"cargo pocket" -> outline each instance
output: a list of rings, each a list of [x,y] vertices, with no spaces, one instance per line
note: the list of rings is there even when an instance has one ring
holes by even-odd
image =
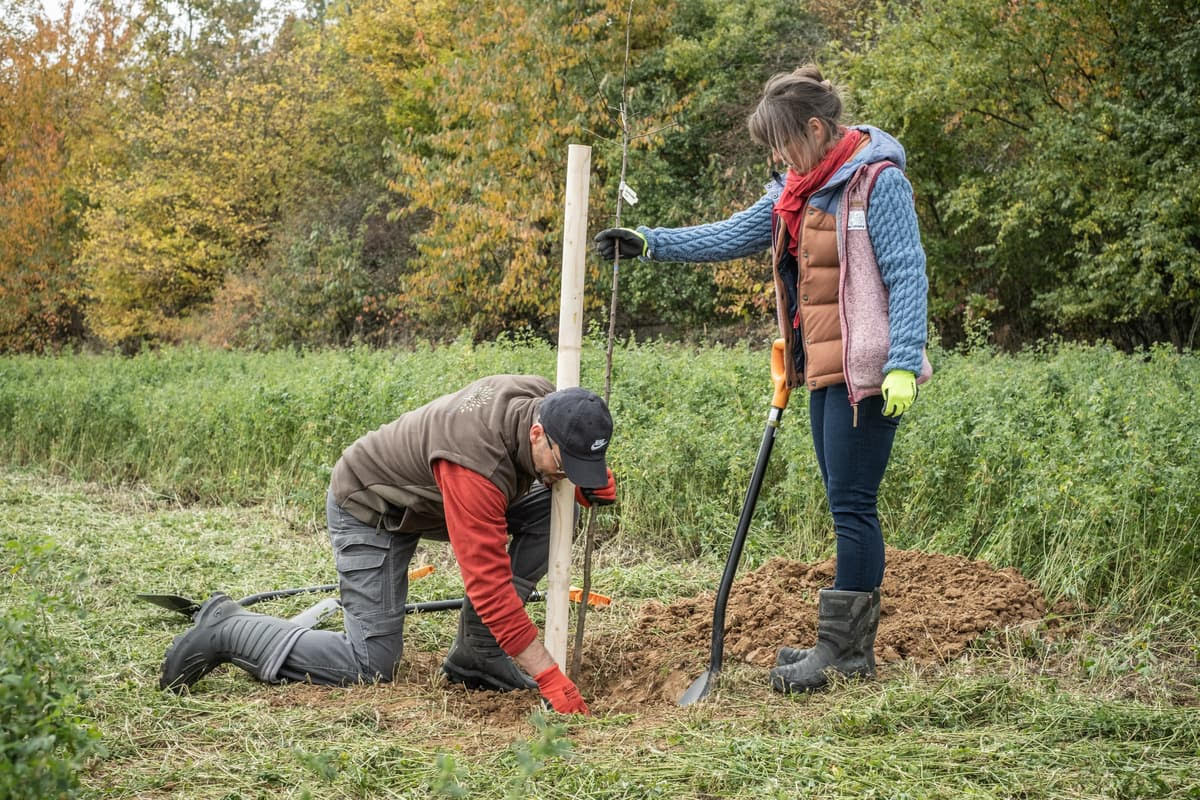
[[[343,607],[361,618],[379,614],[391,589],[385,566],[392,538],[389,534],[338,534],[334,539],[336,567],[339,575],[339,586]]]

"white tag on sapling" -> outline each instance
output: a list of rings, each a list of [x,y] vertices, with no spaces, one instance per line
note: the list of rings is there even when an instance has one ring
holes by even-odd
[[[635,205],[638,201],[638,197],[635,191],[628,184],[621,180],[619,187],[620,194],[625,201],[631,205]]]

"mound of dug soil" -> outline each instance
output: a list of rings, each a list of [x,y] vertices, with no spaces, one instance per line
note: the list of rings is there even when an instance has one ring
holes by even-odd
[[[886,665],[905,659],[921,663],[942,663],[956,658],[981,633],[1041,619],[1047,609],[1038,589],[1013,569],[996,570],[985,562],[952,556],[888,549],[876,653],[882,679],[886,679]],[[592,636],[586,641],[580,690],[596,714],[632,712],[642,717],[678,713],[677,701],[708,664],[715,590],[668,604],[648,602],[628,632],[619,636]],[[739,661],[763,669],[762,684],[781,644],[809,646],[815,641],[817,592],[833,584],[834,560],[811,564],[775,559],[736,580],[727,607],[724,657],[727,668]],[[360,703],[365,692],[385,725],[402,729],[425,717],[438,703],[461,726],[452,733],[461,739],[464,730],[493,734],[500,729],[526,730],[528,715],[540,702],[536,691],[503,694],[471,691],[445,684],[438,676],[442,653],[411,652],[405,654],[405,666],[393,684],[339,690],[340,702]],[[274,701],[291,705],[312,703],[328,709],[332,701],[328,687],[287,687]]]
[[[887,549],[887,573],[882,588],[881,619],[875,647],[877,663],[884,665],[908,658],[921,664],[954,660],[980,633],[1043,618],[1047,607],[1038,589],[1012,568],[997,570],[985,562],[960,557]],[[675,703],[693,679],[707,666],[715,591],[665,604],[651,602],[643,609],[623,652],[604,642],[590,644],[585,654],[589,677],[584,679],[584,695],[596,697],[598,705],[618,711],[662,703]],[[726,662],[741,661],[763,668],[773,666],[779,645],[810,646],[815,641],[817,591],[832,585],[835,568],[834,559],[814,564],[775,559],[736,580],[727,606],[724,653]]]

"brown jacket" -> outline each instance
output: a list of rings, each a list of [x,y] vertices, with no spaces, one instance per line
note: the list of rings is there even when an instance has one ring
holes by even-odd
[[[554,391],[552,383],[538,376],[500,375],[480,379],[459,391],[441,397],[365,435],[346,448],[333,470],[330,487],[336,502],[359,521],[395,532],[423,532],[444,530],[445,523],[442,496],[433,474],[432,463],[441,458],[478,472],[497,486],[511,503],[527,491],[536,476],[528,434],[544,396]]]

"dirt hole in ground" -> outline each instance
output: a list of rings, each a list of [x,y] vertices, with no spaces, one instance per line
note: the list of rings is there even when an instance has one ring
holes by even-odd
[[[958,657],[979,634],[1042,619],[1047,609],[1039,589],[1013,568],[997,569],[987,563],[954,556],[888,548],[875,653],[884,680],[887,666],[905,659],[924,664],[943,663]],[[715,590],[667,604],[649,601],[625,635],[586,640],[581,690],[595,713],[643,713],[674,708],[689,684],[708,667]],[[833,584],[835,560],[805,563],[776,558],[736,580],[727,605],[724,663],[742,662],[765,669],[773,666],[780,645],[808,647],[815,641],[817,592]],[[522,723],[539,701],[535,692],[508,693],[472,692],[448,686],[447,711],[463,719],[487,719],[490,724]],[[419,685],[428,690],[441,659],[429,654],[406,654],[407,668],[390,687],[375,687],[406,709],[413,703],[402,695]],[[324,687],[304,687],[318,693]]]
[[[881,618],[875,646],[877,664],[884,666],[905,659],[924,664],[943,663],[956,658],[980,634],[1043,618],[1047,607],[1039,589],[1013,568],[997,570],[987,563],[954,556],[888,549],[886,574],[881,590]],[[630,634],[631,648],[596,659],[596,642],[586,653],[593,682],[588,685],[600,705],[626,711],[655,704],[676,703],[693,679],[707,668],[715,591],[669,603],[647,603]],[[773,666],[780,645],[807,647],[815,643],[817,591],[832,586],[836,562],[803,563],[777,558],[736,580],[727,605],[724,645],[725,662],[740,661],[765,669]]]

